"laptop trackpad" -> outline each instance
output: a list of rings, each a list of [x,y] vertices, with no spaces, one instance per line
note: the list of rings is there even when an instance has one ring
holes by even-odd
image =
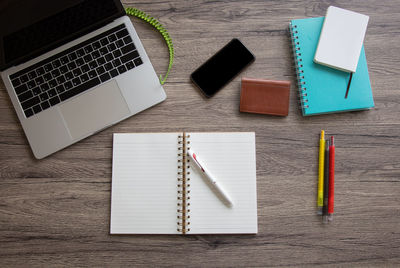
[[[130,111],[121,93],[117,83],[115,80],[111,80],[111,81],[103,85],[59,106],[64,119],[72,137],[74,140],[95,132],[124,118],[130,114]]]

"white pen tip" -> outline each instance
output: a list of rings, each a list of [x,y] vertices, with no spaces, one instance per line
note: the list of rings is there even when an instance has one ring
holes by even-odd
[[[317,215],[323,215],[323,213],[322,208],[318,208],[317,213]]]

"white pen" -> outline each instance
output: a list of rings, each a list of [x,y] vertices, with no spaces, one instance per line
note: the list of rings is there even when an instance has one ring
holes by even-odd
[[[216,181],[214,176],[211,175],[211,174],[199,160],[197,155],[191,150],[188,150],[187,153],[189,155],[193,162],[195,162],[199,169],[203,172],[204,176],[208,181],[214,188],[219,194],[222,199],[223,199],[224,203],[230,207],[234,206],[232,201],[226,192],[222,189],[220,184]]]

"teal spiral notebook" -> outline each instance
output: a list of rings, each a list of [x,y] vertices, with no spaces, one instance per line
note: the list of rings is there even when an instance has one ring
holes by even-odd
[[[350,75],[351,74],[318,64],[313,61],[324,19],[324,17],[318,18],[312,18],[292,20],[289,27],[290,29],[296,69],[300,100],[303,116],[369,109],[374,107],[374,103],[364,48],[364,45],[362,48],[357,68],[353,76],[347,100],[345,95]]]

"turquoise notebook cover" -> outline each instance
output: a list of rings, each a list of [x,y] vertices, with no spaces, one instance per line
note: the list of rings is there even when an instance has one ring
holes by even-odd
[[[374,107],[374,103],[364,48],[364,45],[361,51],[359,60],[356,71],[353,76],[349,91],[348,98],[344,99],[350,75],[351,74],[318,64],[313,61],[324,19],[323,16],[318,18],[312,18],[292,20],[290,26],[296,69],[298,80],[298,86],[302,110],[304,116],[338,112],[350,111],[368,109]]]

